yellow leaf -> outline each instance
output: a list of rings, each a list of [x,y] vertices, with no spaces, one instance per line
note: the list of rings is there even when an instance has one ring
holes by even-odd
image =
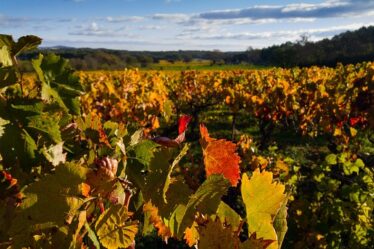
[[[264,169],[268,166],[268,162],[269,163],[267,159],[261,156],[253,156],[252,158],[251,165],[251,169],[254,170],[258,168]]]
[[[277,240],[277,235],[273,225],[273,219],[279,210],[286,197],[284,193],[285,187],[284,185],[277,183],[273,183],[273,173],[264,171],[260,172],[258,169],[254,171],[250,180],[247,174],[244,174],[242,178],[242,183],[241,187],[242,197],[246,207],[247,220],[248,224],[249,235],[256,233],[257,237],[269,240]],[[268,248],[275,248],[276,243],[274,243]]]
[[[131,246],[134,242],[135,236],[138,231],[138,227],[137,222],[129,221],[129,214],[127,210],[123,205],[118,204],[110,207],[104,212],[100,215],[95,224],[95,228],[97,235],[100,239],[100,243],[108,249],[125,248]]]
[[[342,131],[341,128],[335,128],[333,136],[341,136],[342,135]]]
[[[352,137],[355,137],[357,134],[357,130],[355,128],[351,127],[350,128],[350,133]]]
[[[275,166],[276,166],[276,168],[285,172],[286,174],[287,176],[289,172],[289,168],[287,164],[287,162],[286,164],[283,160],[279,159],[278,159]]]

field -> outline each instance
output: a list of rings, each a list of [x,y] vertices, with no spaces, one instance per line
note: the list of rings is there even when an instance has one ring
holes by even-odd
[[[16,42],[10,42],[11,37],[3,36],[0,45],[2,49],[0,85],[0,248],[136,248],[189,248],[196,245],[200,248],[244,248],[248,249],[281,248],[369,248],[374,242],[373,214],[374,202],[374,62],[365,62],[353,65],[338,65],[334,68],[323,67],[250,69],[225,67],[206,70],[207,62],[191,65],[187,71],[183,63],[171,65],[165,62],[149,70],[127,69],[119,71],[73,71],[66,60],[52,54],[40,56],[32,61],[35,73],[23,74],[17,67],[16,55],[39,44],[38,38],[30,36]]]
[[[234,70],[257,69],[261,69],[262,67],[247,64],[229,65],[224,64],[216,63],[210,60],[199,60],[187,62],[183,61],[179,61],[171,62],[164,60],[160,60],[160,62],[151,64],[141,69],[144,70],[167,70],[165,71],[172,70],[178,71],[185,70]]]

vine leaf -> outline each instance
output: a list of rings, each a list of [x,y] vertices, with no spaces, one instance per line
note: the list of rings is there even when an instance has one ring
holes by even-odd
[[[9,67],[13,65],[12,57],[9,50],[7,46],[3,46],[1,47],[0,48],[0,66],[3,67]]]
[[[209,220],[207,224],[203,226],[198,226],[199,235],[198,249],[218,249],[237,248],[239,243],[239,238],[233,236],[233,233],[231,227],[224,227],[220,220],[216,219],[215,221]]]
[[[129,221],[129,214],[126,208],[122,205],[117,204],[109,207],[106,211],[101,214],[96,222],[95,227],[98,236],[100,241],[103,246],[109,249],[126,248],[132,245],[136,234],[137,234],[138,228],[137,222],[133,222]]]
[[[2,162],[5,165],[14,165],[18,161],[22,168],[29,169],[32,165],[36,157],[37,151],[37,146],[36,142],[26,130],[27,129],[21,129],[13,125],[6,125],[3,134],[0,138],[0,149],[2,157]]]
[[[23,192],[25,197],[21,205],[16,211],[16,217],[13,221],[8,233],[19,243],[26,247],[31,246],[26,243],[31,243],[28,238],[39,232],[38,228],[44,224],[51,224],[55,226],[61,227],[71,222],[85,200],[80,198],[81,194],[81,185],[85,180],[87,169],[77,164],[70,163],[57,166],[54,174],[48,175],[27,187]]]
[[[274,244],[275,246],[274,240],[265,240],[262,238],[257,238],[257,237],[256,233],[253,233],[248,240],[247,240],[243,243],[241,243],[239,248],[242,249],[264,249],[268,248]]]
[[[65,163],[66,159],[66,153],[63,153],[63,143],[65,142],[60,142],[59,144],[53,145],[48,148],[43,148],[42,151],[43,154],[49,162],[51,162],[53,166],[57,166],[61,163]]]
[[[287,222],[287,198],[283,203],[279,211],[274,220],[274,227],[276,231],[278,239],[278,245],[280,249],[282,244],[282,243],[286,234],[288,229]]]
[[[147,167],[148,167],[151,161],[154,156],[154,152],[155,150],[159,145],[156,143],[150,140],[142,140],[135,145],[133,149],[134,149],[135,154],[136,158],[139,162]]]
[[[197,244],[199,237],[199,233],[197,229],[198,227],[198,225],[195,221],[190,228],[189,226],[185,231],[184,239],[185,239],[188,246],[191,247]]]
[[[179,154],[174,160],[169,169],[168,172],[166,179],[165,184],[163,188],[163,199],[166,204],[167,202],[167,195],[166,195],[170,185],[172,183],[173,179],[172,180],[171,175],[172,173],[174,168],[187,153],[189,149],[189,144],[185,144],[185,145]]]
[[[0,63],[0,88],[2,88],[16,83],[18,79],[18,75],[16,70],[15,68],[10,66],[8,67],[1,67],[1,61]],[[0,51],[0,57],[2,57],[1,52],[1,48]]]
[[[13,55],[18,55],[23,52],[28,51],[35,49],[41,44],[42,40],[42,39],[36,36],[30,35],[26,35],[28,36],[23,36],[19,38],[17,43],[13,46],[12,51]]]
[[[241,218],[239,214],[235,211],[228,205],[225,202],[221,201],[218,207],[217,211],[217,215],[220,219],[220,220],[226,224],[228,224],[235,230],[237,230],[240,225],[241,221]]]
[[[180,134],[186,131],[188,125],[192,118],[192,117],[187,115],[183,115],[178,121],[178,134]]]
[[[221,201],[221,197],[226,194],[227,190],[230,185],[229,181],[225,179],[222,175],[210,175],[197,190],[189,199],[184,212],[183,217],[178,228],[178,234],[181,238],[181,234],[185,231],[185,229],[192,226],[196,212],[206,215],[211,215],[215,214]]]
[[[42,83],[42,99],[51,102],[55,102],[66,111],[74,115],[80,115],[80,105],[79,96],[83,94],[83,88],[76,75],[72,74],[72,69],[68,65],[67,60],[53,54],[49,54],[45,56],[40,54],[38,58],[32,61],[33,66],[37,74],[39,79]]]
[[[222,174],[225,178],[229,180],[232,186],[237,186],[238,182],[240,178],[240,170],[239,168],[240,158],[236,152],[236,145],[229,141],[222,139],[218,140],[210,137],[207,129],[204,125],[200,125],[200,130],[201,136],[200,143],[202,147],[203,151],[204,160],[206,175],[209,176],[213,174]]]
[[[84,224],[86,231],[87,229],[87,234],[90,239],[95,247],[96,249],[100,249],[100,244],[96,235],[87,222]]]
[[[286,195],[284,194],[285,186],[278,183],[273,183],[273,173],[264,171],[262,173],[257,169],[249,180],[247,173],[243,175],[241,189],[242,196],[246,209],[247,218],[249,235],[256,233],[257,236],[266,240],[277,240],[277,235],[273,225],[273,218],[278,212],[286,198]],[[275,245],[275,243],[270,246]]]
[[[159,237],[160,236],[165,241],[167,241],[172,235],[170,230],[165,224],[160,216],[159,216],[157,207],[153,205],[151,201],[149,201],[143,205],[143,211],[145,215],[145,222],[144,227],[146,228],[148,227],[148,223],[150,223],[157,229]]]
[[[10,121],[3,119],[0,117],[0,137],[4,134],[5,126],[6,125],[10,123]]]
[[[179,135],[174,139],[173,139],[166,137],[155,137],[151,140],[163,146],[168,147],[179,147],[179,145],[185,141],[185,134],[187,127],[189,123],[192,118],[191,117],[187,115],[183,115],[178,121],[178,133]]]

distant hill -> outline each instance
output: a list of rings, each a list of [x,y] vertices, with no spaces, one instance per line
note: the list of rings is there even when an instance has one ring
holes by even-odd
[[[330,39],[326,39],[316,42],[311,42],[306,39],[303,39],[295,43],[288,42],[281,45],[272,46],[267,48],[256,50],[248,51],[235,56],[233,61],[244,61],[255,64],[264,65],[270,65],[286,67],[295,66],[308,66],[312,65],[329,66],[334,66],[338,63],[346,64],[374,60],[374,26],[360,28],[355,31],[348,31],[335,36]]]
[[[297,42],[290,42],[261,49],[253,49],[241,52],[199,51],[162,51],[158,52],[148,51],[134,51],[84,48],[74,48],[62,46],[58,46],[49,48],[44,47],[37,51],[22,56],[21,59],[27,59],[35,57],[40,52],[52,52],[70,60],[73,67],[79,70],[116,69],[122,69],[126,67],[146,67],[160,61],[178,62],[182,61],[189,62],[195,60],[210,60],[212,65],[231,64],[250,64],[260,66],[279,66],[284,67],[317,65],[324,66],[334,66],[339,62],[344,64],[353,63],[364,61],[374,60],[374,26],[360,28],[355,31],[350,31],[339,34],[330,39],[326,39],[316,42],[311,42],[304,38]],[[31,65],[25,65],[26,70]]]

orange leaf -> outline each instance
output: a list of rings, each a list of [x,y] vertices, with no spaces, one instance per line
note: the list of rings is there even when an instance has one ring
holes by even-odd
[[[194,222],[192,226],[187,228],[186,227],[184,238],[185,239],[188,246],[190,247],[194,246],[197,242],[199,238],[199,234],[197,230],[197,224]]]
[[[89,197],[90,195],[91,188],[90,185],[89,185],[86,183],[82,183],[81,187],[82,193],[83,196],[85,197]]]
[[[240,177],[240,170],[239,168],[240,158],[236,152],[236,144],[226,140],[222,139],[215,139],[210,137],[207,129],[204,125],[200,125],[200,130],[201,136],[200,143],[203,150],[205,169],[207,177],[213,174],[221,174],[230,181],[232,186],[236,186]]]
[[[150,202],[145,203],[143,207],[143,211],[144,213],[148,212],[149,214],[149,220],[158,231],[158,235],[161,236],[164,241],[167,241],[171,236],[171,232],[170,230],[165,224],[162,220],[162,219],[158,214],[158,208],[156,207],[149,201]]]

